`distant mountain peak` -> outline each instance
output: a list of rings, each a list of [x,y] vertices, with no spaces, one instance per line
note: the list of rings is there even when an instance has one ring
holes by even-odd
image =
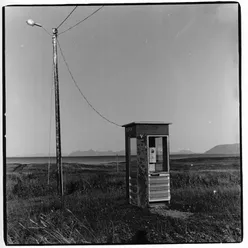
[[[240,145],[239,143],[236,143],[232,144],[225,144],[217,145],[205,152],[205,154],[240,154]]]
[[[110,150],[106,151],[96,151],[92,149],[91,149],[87,151],[75,151],[69,154],[69,156],[79,157],[82,156],[113,156],[118,154],[119,155],[125,155],[125,151],[124,150],[118,151],[115,152]]]

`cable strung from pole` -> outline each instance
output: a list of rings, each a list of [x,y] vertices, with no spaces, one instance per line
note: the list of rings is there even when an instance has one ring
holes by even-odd
[[[105,6],[102,6],[99,8],[91,14],[79,22],[69,28],[62,32],[57,35],[60,35],[64,33],[75,27],[89,18]]]
[[[52,36],[52,34],[51,34],[42,26],[40,27],[50,36]]]
[[[58,30],[62,25],[70,16],[75,10],[78,6],[76,6],[69,14],[61,23],[57,28]]]
[[[72,79],[75,85],[76,86],[80,93],[91,108],[101,117],[110,123],[115,125],[119,127],[123,127],[122,126],[110,120],[104,116],[92,106],[92,105],[85,96],[80,89],[77,83],[74,78],[66,60],[61,47],[59,42],[58,40],[58,45],[63,59],[67,68]]]

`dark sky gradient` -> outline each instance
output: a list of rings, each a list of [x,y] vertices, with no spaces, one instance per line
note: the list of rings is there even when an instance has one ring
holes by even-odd
[[[120,124],[136,121],[161,121],[172,122],[170,142],[171,151],[189,149],[195,152],[203,152],[219,144],[239,142],[238,27],[238,4],[233,4],[199,5],[155,5],[133,6],[106,6],[82,24],[60,36],[59,40],[67,61],[80,88],[95,108],[110,119]],[[52,69],[52,45],[51,38],[41,28],[26,26],[26,20],[32,18],[51,32],[52,28],[58,26],[74,7],[6,7],[6,62],[7,156],[41,154],[48,154],[50,107],[52,105],[52,125],[51,152],[55,152],[54,95],[51,103]],[[74,86],[60,54],[59,55],[59,67],[62,141],[62,153],[66,154],[76,150],[116,150],[124,149],[124,129],[111,125],[92,111]],[[81,20],[98,8],[97,6],[79,6],[59,30],[62,31]]]

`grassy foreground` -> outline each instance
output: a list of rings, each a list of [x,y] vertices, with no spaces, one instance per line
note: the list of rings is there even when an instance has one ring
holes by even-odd
[[[146,231],[145,243],[181,243],[222,242],[242,242],[241,206],[240,158],[190,158],[171,161],[171,201],[169,209],[161,208],[147,209],[143,210],[134,206],[127,204],[125,196],[125,179],[124,164],[121,163],[119,173],[115,172],[115,165],[90,165],[64,164],[65,205],[64,210],[60,210],[60,202],[56,194],[56,180],[55,165],[52,165],[49,186],[47,180],[47,165],[23,165],[17,164],[7,165],[6,188],[6,195],[7,223],[6,238],[8,244],[50,244],[129,243],[139,243],[143,237],[137,237],[137,231]]]

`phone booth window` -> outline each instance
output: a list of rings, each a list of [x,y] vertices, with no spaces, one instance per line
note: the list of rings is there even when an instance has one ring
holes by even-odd
[[[137,154],[137,139],[135,138],[130,138],[130,147],[131,153],[130,153],[133,158],[136,158]]]
[[[130,144],[130,148],[129,154],[130,154],[129,173],[129,202],[132,204],[137,205],[137,179],[138,175],[137,160],[137,139],[135,138],[130,138],[129,140]]]
[[[130,173],[131,177],[136,178],[137,178],[137,139],[135,138],[130,138]]]
[[[154,172],[167,172],[168,170],[168,161],[167,142],[167,137],[149,137],[149,172],[153,173]]]

